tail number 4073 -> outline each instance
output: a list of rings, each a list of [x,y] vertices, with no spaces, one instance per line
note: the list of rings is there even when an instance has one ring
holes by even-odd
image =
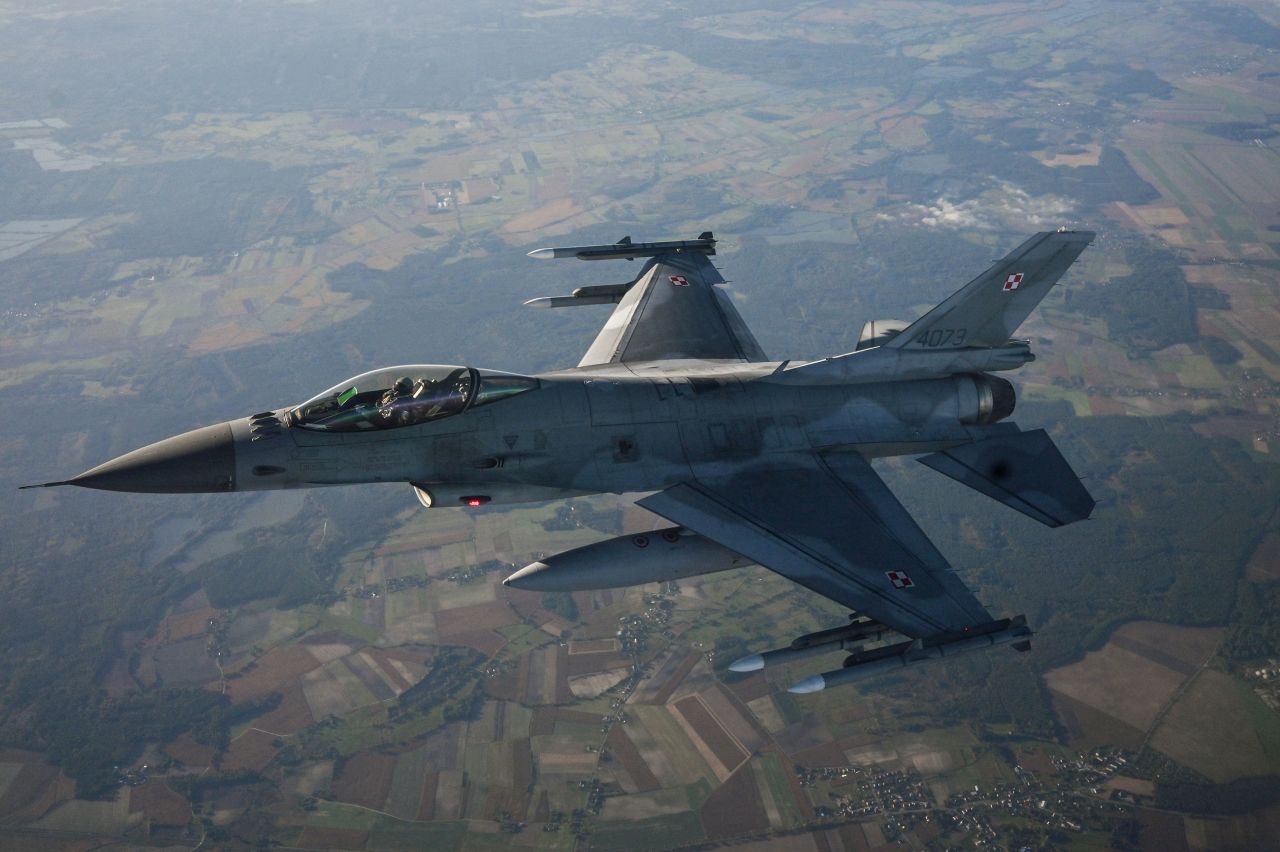
[[[947,346],[962,346],[966,336],[966,329],[935,329],[922,332],[913,342],[922,346],[932,348]]]

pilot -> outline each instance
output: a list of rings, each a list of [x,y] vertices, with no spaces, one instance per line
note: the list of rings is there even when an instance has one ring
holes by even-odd
[[[401,415],[401,425],[408,425],[423,422],[433,418],[438,408],[433,391],[436,383],[420,378],[413,386],[409,401]]]
[[[414,389],[414,381],[408,377],[399,377],[388,390],[384,392],[378,403],[378,412],[385,425],[392,425],[392,421],[395,416],[398,401],[411,395]]]

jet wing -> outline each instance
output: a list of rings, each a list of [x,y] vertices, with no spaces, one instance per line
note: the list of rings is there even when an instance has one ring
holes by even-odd
[[[836,602],[911,637],[927,638],[959,633],[991,623],[993,618],[952,572],[951,568],[864,458],[856,453],[839,453],[764,464],[735,472],[696,478],[640,499],[639,505],[712,540]]]
[[[662,360],[695,359],[765,361],[765,356],[723,289],[712,286],[725,281],[710,260],[703,253],[662,254],[649,260],[636,281],[626,292],[580,363],[579,367],[607,364]]]

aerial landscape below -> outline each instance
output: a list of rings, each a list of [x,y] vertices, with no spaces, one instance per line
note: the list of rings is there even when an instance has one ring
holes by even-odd
[[[11,414],[0,449],[0,848],[604,849],[1262,849],[1280,844],[1280,292],[1280,12],[1260,0],[797,3],[569,0],[236,5],[72,0],[0,6],[0,401]]]

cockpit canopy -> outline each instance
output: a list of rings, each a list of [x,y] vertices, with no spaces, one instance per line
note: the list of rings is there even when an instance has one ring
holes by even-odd
[[[482,373],[467,367],[435,365],[402,365],[368,372],[347,380],[321,393],[294,409],[290,417],[292,425],[304,428],[335,432],[352,432],[413,426],[457,414],[471,405],[479,405],[537,387],[537,379],[502,373]]]

